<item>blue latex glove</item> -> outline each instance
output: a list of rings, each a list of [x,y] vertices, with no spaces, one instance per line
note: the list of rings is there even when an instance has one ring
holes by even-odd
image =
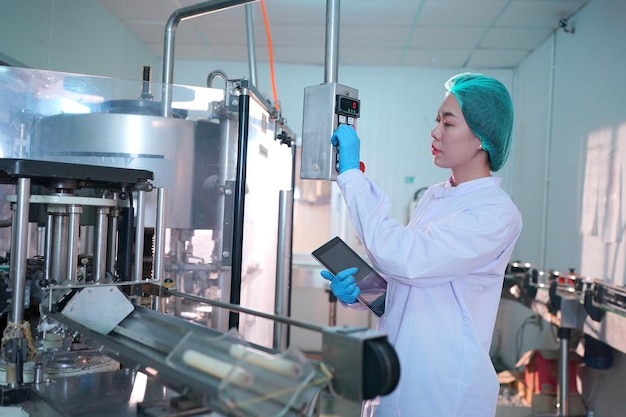
[[[350,169],[360,169],[360,140],[354,128],[348,125],[341,125],[336,130],[331,138],[331,143],[338,147],[339,159],[339,174],[340,174]]]
[[[326,270],[321,271],[321,276],[330,281],[330,289],[337,298],[344,303],[349,304],[356,302],[358,294],[360,293],[360,288],[356,285],[354,275],[358,270],[355,266],[342,271],[333,276],[333,274]]]

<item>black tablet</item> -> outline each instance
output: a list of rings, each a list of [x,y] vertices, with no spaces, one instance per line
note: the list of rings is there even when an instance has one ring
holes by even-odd
[[[336,274],[341,271],[353,267],[358,268],[358,272],[354,274],[357,286],[361,289],[357,298],[363,304],[373,313],[379,317],[384,313],[385,303],[385,298],[387,283],[376,271],[339,237],[335,237],[317,249],[312,252],[313,256],[332,273]]]

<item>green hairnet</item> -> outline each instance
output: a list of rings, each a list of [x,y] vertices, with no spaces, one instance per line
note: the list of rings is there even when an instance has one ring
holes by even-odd
[[[465,119],[470,129],[481,141],[482,147],[489,155],[490,170],[496,172],[503,166],[508,157],[511,144],[513,121],[513,104],[506,87],[496,79],[477,73],[464,73],[453,76],[445,83],[448,93],[452,93],[456,97]]]

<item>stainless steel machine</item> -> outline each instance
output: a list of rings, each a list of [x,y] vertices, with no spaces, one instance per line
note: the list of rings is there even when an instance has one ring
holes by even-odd
[[[0,407],[27,403],[30,416],[167,415],[287,416],[314,415],[320,391],[356,402],[392,391],[399,377],[399,362],[385,335],[363,328],[319,327],[289,319],[292,201],[295,159],[294,140],[280,113],[245,79],[231,79],[220,70],[209,74],[207,87],[180,86],[171,83],[171,53],[166,46],[163,83],[153,82],[146,67],[143,82],[22,68],[0,67],[0,216],[0,288],[0,308],[4,328],[1,347]],[[323,334],[321,357],[311,358],[289,346],[289,330],[293,325]],[[178,10],[168,24],[210,10],[246,2],[215,1]],[[224,89],[211,86],[214,77],[224,78]]]

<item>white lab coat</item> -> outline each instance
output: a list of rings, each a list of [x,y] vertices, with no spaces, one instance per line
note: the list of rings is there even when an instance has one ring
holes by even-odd
[[[363,417],[491,417],[495,415],[499,386],[496,374],[489,356],[489,352],[503,281],[503,276],[522,225],[520,213],[505,191],[500,188],[501,178],[486,177],[452,187],[450,181],[431,186],[423,196],[406,227],[389,216],[390,201],[381,188],[358,170],[349,170],[338,176],[337,182],[343,194],[353,224],[367,251],[372,264],[388,281],[386,310],[377,327],[387,334],[399,357],[401,374],[397,388],[390,394],[364,404]]]

